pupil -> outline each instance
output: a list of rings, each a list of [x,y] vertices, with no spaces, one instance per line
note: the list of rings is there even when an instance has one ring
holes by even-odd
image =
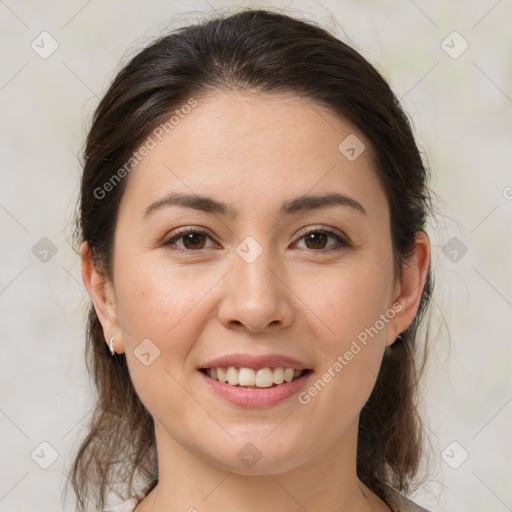
[[[313,242],[314,247],[312,248],[319,248],[317,247],[318,241],[318,239],[315,240],[316,237],[323,237],[325,240],[325,234],[323,233],[312,233],[308,235],[307,242]],[[320,243],[320,246],[322,247],[325,245]]]
[[[198,239],[204,236],[198,233],[189,233],[185,235],[185,237],[186,245],[191,243],[194,246],[197,244],[200,244],[200,240],[199,242]],[[197,247],[192,247],[192,248],[196,248]]]

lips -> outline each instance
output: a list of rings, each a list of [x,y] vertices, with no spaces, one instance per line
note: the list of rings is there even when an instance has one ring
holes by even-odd
[[[197,368],[202,379],[211,391],[228,401],[234,404],[245,407],[267,407],[275,405],[298,392],[313,373],[313,368],[305,362],[287,355],[277,354],[255,355],[236,353],[219,357],[205,362]]]
[[[291,399],[292,396],[300,392],[300,391],[312,377],[314,371],[309,371],[290,382],[284,382],[276,386],[265,388],[233,386],[227,383],[222,383],[210,377],[205,373],[198,371],[199,377],[215,395],[237,406],[255,408],[268,408]]]
[[[297,359],[284,355],[276,354],[258,355],[253,355],[236,353],[223,356],[210,360],[199,366],[198,369],[202,370],[220,367],[242,367],[256,369],[268,367],[269,368],[276,368],[280,367],[287,368],[292,368],[298,370],[312,370],[311,366]]]

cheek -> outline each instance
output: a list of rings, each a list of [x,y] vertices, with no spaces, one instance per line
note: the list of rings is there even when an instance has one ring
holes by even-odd
[[[150,410],[155,411],[160,407],[159,402],[167,401],[174,404],[185,403],[188,397],[178,382],[182,382],[184,373],[189,371],[189,355],[204,330],[209,317],[209,294],[221,277],[215,272],[200,272],[195,268],[169,268],[168,264],[157,264],[146,261],[144,265],[133,266],[131,272],[125,272],[126,279],[117,284],[119,301],[118,314],[123,327],[123,334],[126,355],[131,377],[138,394],[143,402]],[[139,356],[149,351],[149,363],[147,367]]]
[[[156,344],[165,348],[165,344],[172,340],[181,342],[191,336],[185,334],[192,325],[197,325],[197,307],[215,282],[212,276],[193,274],[187,269],[178,269],[161,268],[148,265],[138,272],[134,272],[119,285],[120,295],[118,312],[120,320],[127,331],[125,342],[132,345],[145,338],[153,339]],[[189,322],[192,317],[196,317],[196,323]]]
[[[183,378],[184,368],[189,354],[204,328],[204,322],[208,317],[205,310],[207,293],[219,279],[208,276],[194,275],[188,270],[163,268],[157,265],[152,266],[147,264],[142,271],[132,272],[130,277],[119,283],[119,315],[123,325],[126,356],[131,379],[138,395],[145,406],[156,420],[164,421],[168,415],[198,414],[196,402],[190,399],[189,390]],[[140,349],[144,345],[149,353],[148,361],[144,361]]]
[[[329,351],[341,349],[351,340],[356,338],[359,334],[374,325],[387,310],[393,289],[391,276],[392,272],[391,262],[378,261],[373,257],[368,257],[364,264],[343,267],[327,273],[323,276],[312,276],[311,282],[302,285],[300,294],[306,304],[322,321],[326,335],[325,339],[328,343]],[[385,326],[379,324],[379,332],[385,333]]]
[[[305,303],[311,304],[311,310],[318,313],[322,323],[315,340],[321,360],[321,369],[317,375],[317,385],[306,391],[313,403],[315,395],[322,396],[317,403],[319,408],[323,404],[345,413],[338,416],[342,421],[361,409],[371,393],[381,364],[385,343],[386,328],[392,317],[388,310],[389,300],[392,292],[391,261],[383,262],[371,257],[366,264],[334,273],[324,280],[316,280],[316,290],[322,290],[322,293],[310,293]]]

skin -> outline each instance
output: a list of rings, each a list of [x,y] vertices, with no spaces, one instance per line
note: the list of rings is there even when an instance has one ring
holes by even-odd
[[[94,268],[87,242],[81,248],[83,278],[102,324],[106,341],[114,336],[116,352],[125,353],[135,389],[155,421],[160,480],[156,488],[137,507],[135,512],[193,510],[204,512],[231,510],[385,511],[390,509],[356,477],[356,448],[359,413],[372,391],[385,349],[411,324],[418,308],[430,257],[429,238],[418,232],[415,252],[398,279],[394,272],[388,203],[372,165],[369,142],[351,125],[331,112],[297,96],[218,93],[198,100],[198,104],[132,171],[121,203],[115,237],[113,281]],[[399,302],[401,310],[306,406],[298,402],[296,395],[272,407],[251,409],[231,404],[208,390],[196,368],[210,359],[234,352],[255,354],[278,353],[297,358],[314,369],[313,383],[348,349],[356,336]],[[144,209],[170,192],[202,194],[228,204],[239,213],[236,218],[177,206],[164,208],[140,221]],[[366,215],[346,205],[278,216],[282,202],[304,194],[333,193],[346,194],[363,205]],[[341,141],[354,132],[367,148],[355,161],[350,161],[337,149]],[[161,354],[147,367],[133,355],[138,345],[149,337]],[[235,249],[249,235],[262,247],[262,254],[249,265]],[[182,238],[165,247],[164,242],[181,227],[192,226],[208,233],[191,243]],[[237,452],[249,441],[263,454],[260,460],[249,469],[238,459]],[[333,234],[308,243],[303,228],[311,226],[343,235],[352,245],[344,247]]]

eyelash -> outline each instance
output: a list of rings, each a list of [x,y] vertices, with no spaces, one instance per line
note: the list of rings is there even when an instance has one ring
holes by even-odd
[[[333,250],[338,250],[351,247],[351,244],[344,238],[336,232],[315,227],[309,227],[301,236],[297,241],[303,240],[304,238],[312,233],[319,233],[336,238],[339,246],[330,247],[326,249],[305,249],[310,252],[327,252]],[[180,239],[185,235],[192,233],[206,236],[211,239],[210,235],[202,230],[190,227],[181,230],[174,234],[163,243],[164,246],[171,246],[176,241]],[[175,250],[186,253],[199,252],[207,249],[199,249],[195,250],[189,249],[183,249],[178,247]]]

